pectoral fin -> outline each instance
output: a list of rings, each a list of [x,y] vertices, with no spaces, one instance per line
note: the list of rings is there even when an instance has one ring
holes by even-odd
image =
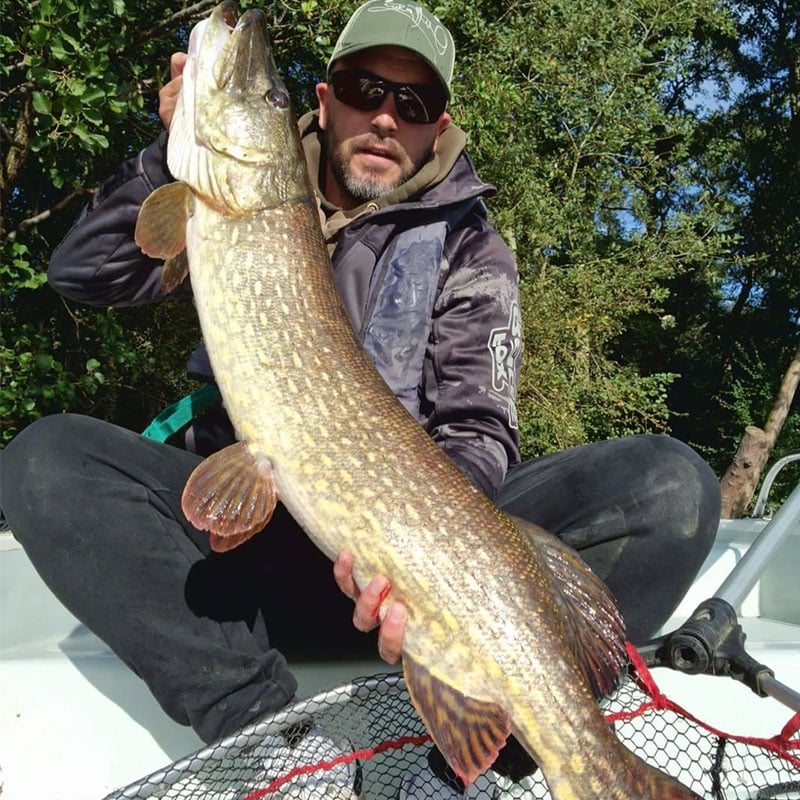
[[[192,213],[194,199],[190,188],[186,183],[175,182],[160,187],[153,191],[143,203],[138,216],[134,235],[134,239],[144,253],[148,256],[165,259],[166,263],[162,281],[162,290],[167,294],[183,281],[188,273],[188,263],[185,257],[186,223]]]
[[[250,538],[267,524],[277,504],[277,496],[270,461],[253,454],[245,442],[239,442],[223,449],[201,462],[190,475],[182,495],[182,509],[188,520],[198,529],[210,531],[212,549],[220,553],[232,549]]]
[[[513,517],[518,530],[529,539],[537,550],[541,553],[553,577],[552,585],[554,598],[564,610],[561,616],[565,623],[567,638],[580,667],[596,697],[605,696],[613,690],[627,662],[624,623],[615,601],[609,590],[581,559],[578,553],[552,534],[524,519]]]
[[[412,657],[405,655],[403,664],[406,683],[412,702],[446,761],[466,785],[471,784],[478,775],[490,767],[511,732],[510,719],[505,709],[494,703],[470,697],[432,674],[427,668]]]
[[[178,287],[188,276],[189,272],[188,258],[185,249],[176,255],[167,259],[162,270],[162,294],[168,294]]]

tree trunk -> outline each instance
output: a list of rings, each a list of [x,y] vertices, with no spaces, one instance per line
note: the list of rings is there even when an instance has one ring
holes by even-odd
[[[777,441],[778,437],[787,417],[800,381],[800,346],[798,346],[783,379],[771,411],[763,429],[753,426],[747,426],[735,457],[721,480],[722,503],[721,518],[741,518],[751,502],[762,473]]]

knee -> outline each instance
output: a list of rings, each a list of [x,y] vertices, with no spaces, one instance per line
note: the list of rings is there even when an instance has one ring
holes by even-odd
[[[671,520],[673,531],[683,538],[696,540],[698,545],[711,546],[719,524],[721,501],[719,480],[709,465],[693,448],[678,440],[668,436],[646,435],[638,438],[643,452],[640,463],[645,466],[644,472],[665,520]]]
[[[39,419],[22,430],[8,445],[3,452],[3,474],[16,485],[21,485],[23,475],[37,485],[40,480],[48,480],[48,476],[52,475],[54,462],[57,466],[59,460],[65,457],[71,460],[82,448],[82,444],[91,438],[90,429],[96,421],[88,417],[72,414],[57,414]]]
[[[76,479],[75,459],[80,457],[81,443],[87,441],[87,427],[93,420],[78,415],[62,414],[42,418],[23,429],[4,449],[0,461],[0,506],[12,531],[18,537],[31,527],[28,521],[59,504],[59,497],[74,491]]]

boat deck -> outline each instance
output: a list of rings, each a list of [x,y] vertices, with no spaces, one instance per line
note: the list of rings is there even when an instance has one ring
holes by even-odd
[[[53,800],[98,800],[109,793],[199,748],[203,744],[190,729],[175,724],[163,713],[141,681],[59,603],[37,575],[22,549],[9,533],[0,533],[0,606],[3,610],[0,634],[0,762],[3,800],[29,800],[43,796]],[[751,656],[772,668],[777,679],[797,689],[800,678],[800,584],[796,579],[800,562],[800,533],[792,534],[742,605],[739,621],[747,635],[746,647]],[[652,675],[667,696],[707,723],[734,734],[771,737],[780,731],[792,713],[773,698],[759,698],[743,685],[725,677],[689,676],[666,669],[655,669]],[[686,619],[700,602],[710,597],[753,542],[759,525],[723,522],[717,542],[699,578],[666,628],[670,630]],[[300,685],[299,696],[307,697],[360,676],[390,671],[379,659],[340,659],[323,661],[291,661]]]

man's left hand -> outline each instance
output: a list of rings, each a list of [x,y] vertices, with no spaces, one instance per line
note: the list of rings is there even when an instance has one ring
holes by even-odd
[[[352,623],[359,630],[366,632],[380,625],[378,637],[378,649],[380,657],[389,664],[395,664],[400,660],[407,613],[405,605],[397,601],[392,601],[382,615],[381,608],[391,589],[390,581],[384,576],[377,576],[361,592],[353,579],[353,556],[347,552],[340,552],[334,563],[334,576],[341,591],[356,602]]]

